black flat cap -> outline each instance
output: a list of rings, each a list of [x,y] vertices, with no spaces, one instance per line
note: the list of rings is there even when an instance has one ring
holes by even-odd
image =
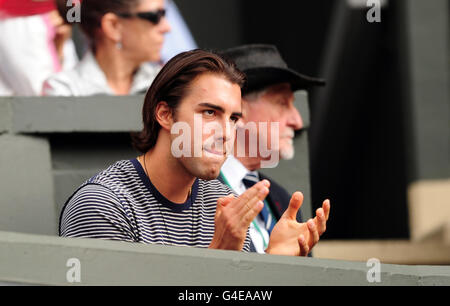
[[[247,84],[243,91],[244,94],[262,89],[268,86],[286,82],[291,84],[293,92],[300,89],[307,89],[313,86],[324,86],[326,82],[322,79],[311,77],[297,72],[289,68],[276,47],[275,45],[255,44],[250,45],[245,45],[225,50],[219,54],[234,61],[239,69],[247,75]]]

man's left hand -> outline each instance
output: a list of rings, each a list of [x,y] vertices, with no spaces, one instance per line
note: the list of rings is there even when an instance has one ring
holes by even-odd
[[[326,223],[329,217],[330,209],[330,200],[324,200],[322,207],[316,210],[316,215],[314,219],[311,219],[304,223],[298,223],[296,219],[297,213],[303,202],[303,195],[300,191],[293,194],[288,208],[275,226],[271,234],[268,247],[265,253],[279,255],[306,256],[319,241],[321,235],[326,231]]]

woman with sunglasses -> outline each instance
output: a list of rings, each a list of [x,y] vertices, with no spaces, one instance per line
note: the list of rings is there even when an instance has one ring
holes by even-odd
[[[89,40],[90,46],[89,50],[75,69],[57,74],[47,80],[43,86],[43,95],[60,96],[83,96],[100,94],[117,95],[126,95],[144,93],[150,85],[160,68],[159,62],[165,34],[171,29],[165,17],[164,0],[83,0],[81,4],[81,27]]]

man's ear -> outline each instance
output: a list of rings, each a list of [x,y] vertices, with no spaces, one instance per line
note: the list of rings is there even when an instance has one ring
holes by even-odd
[[[160,101],[162,102],[159,102],[155,110],[155,117],[162,129],[166,129],[166,130],[170,131],[174,122],[173,117],[173,111],[165,101]]]
[[[107,38],[108,38],[116,43],[121,42],[122,38],[122,26],[121,24],[118,16],[112,13],[107,13],[102,17],[101,22],[101,28]]]
[[[247,118],[250,111],[250,103],[252,103],[248,101],[243,98],[241,100],[242,118],[240,121],[242,124],[247,122]]]

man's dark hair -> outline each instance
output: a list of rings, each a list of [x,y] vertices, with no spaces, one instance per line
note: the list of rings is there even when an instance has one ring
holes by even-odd
[[[234,62],[225,59],[215,53],[205,50],[198,49],[181,53],[170,60],[161,70],[154,80],[146,95],[142,112],[143,118],[143,131],[138,134],[133,136],[133,146],[143,154],[155,146],[161,126],[156,120],[155,113],[158,103],[163,101],[166,102],[174,114],[180,101],[187,95],[191,82],[199,76],[206,73],[215,74],[223,77],[232,83],[239,85],[241,90],[245,83],[246,79],[244,74],[236,68]]]

